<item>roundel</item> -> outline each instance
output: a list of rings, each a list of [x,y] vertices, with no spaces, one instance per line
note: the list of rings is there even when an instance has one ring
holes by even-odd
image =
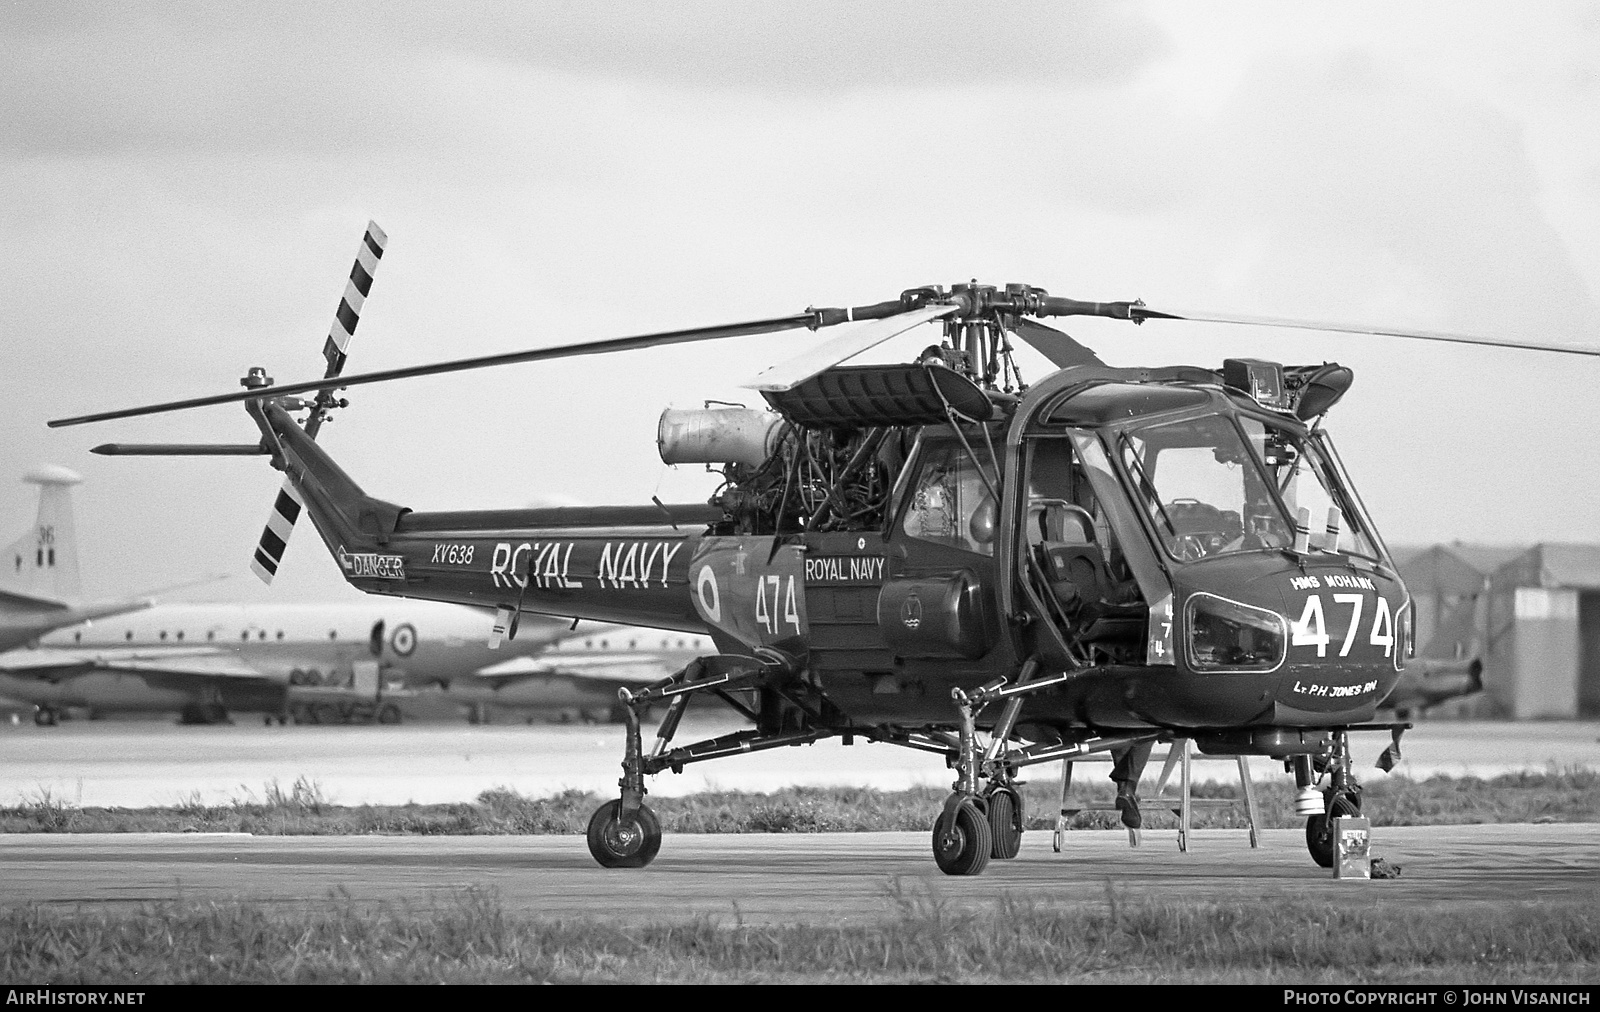
[[[417,638],[415,630],[410,623],[398,625],[391,637],[390,644],[394,653],[400,656],[408,656],[413,653],[417,645]]]
[[[708,565],[701,568],[697,581],[697,590],[700,604],[708,619],[713,622],[721,621],[720,593],[716,577],[712,567]]]

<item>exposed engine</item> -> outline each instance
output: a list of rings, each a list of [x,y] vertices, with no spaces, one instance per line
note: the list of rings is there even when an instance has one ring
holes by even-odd
[[[726,518],[711,529],[717,535],[760,535],[803,531],[847,531],[881,529],[891,490],[908,453],[908,431],[902,428],[817,429],[795,425],[774,413],[732,407],[664,411],[658,431],[658,447],[666,463],[705,463],[725,478],[709,502],[723,510]]]

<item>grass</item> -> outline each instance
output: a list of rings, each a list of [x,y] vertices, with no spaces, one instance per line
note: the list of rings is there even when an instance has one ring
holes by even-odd
[[[38,984],[285,983],[869,982],[1324,983],[1555,983],[1600,981],[1600,912],[1578,903],[1501,906],[1457,912],[1392,911],[1319,903],[1125,901],[1111,888],[1072,907],[1001,899],[985,909],[955,911],[925,887],[891,880],[879,898],[893,916],[875,925],[743,925],[735,914],[677,923],[642,919],[629,925],[586,919],[546,920],[507,913],[494,892],[474,889],[412,904],[362,904],[338,893],[309,911],[240,901],[157,903],[130,910],[70,910],[29,904],[0,910],[0,979]]]
[[[494,892],[474,888],[401,903],[360,901],[340,892],[313,906],[247,901],[171,901],[132,906],[19,904],[0,907],[0,979],[35,984],[296,983],[499,983],[996,982],[1390,984],[1600,982],[1600,909],[1562,900],[1424,909],[1315,901],[1178,902],[1121,896],[1112,884],[1069,905],[1010,896],[976,908],[941,900],[936,881],[889,879],[878,896],[851,901],[878,905],[889,916],[874,923],[746,925],[733,907],[727,916],[668,921],[645,914],[628,923],[583,918],[549,919],[508,912]],[[197,793],[166,809],[84,809],[43,790],[0,812],[0,832],[242,831],[263,834],[544,834],[581,832],[601,798],[578,790],[535,799],[501,787],[459,805],[333,806],[316,783],[300,780],[208,805]],[[774,793],[718,792],[650,799],[668,833],[743,833],[926,830],[946,793],[941,787],[898,791],[792,787]],[[1365,809],[1376,825],[1435,825],[1483,822],[1600,821],[1600,774],[1580,768],[1492,778],[1371,779]],[[1298,826],[1287,784],[1257,786],[1264,828]],[[1044,781],[1023,786],[1031,829],[1053,826],[1057,787]],[[1197,809],[1198,826],[1241,825],[1242,808]],[[1091,781],[1073,789],[1079,804],[1109,803],[1110,785]],[[1074,823],[1080,829],[1112,828],[1115,813],[1085,812]],[[1238,786],[1210,781],[1195,786],[1196,796],[1228,797]],[[1171,818],[1147,807],[1147,820]]]
[[[602,797],[578,790],[532,799],[505,787],[485,791],[473,802],[421,805],[339,806],[329,803],[317,784],[300,779],[287,789],[271,782],[260,794],[244,789],[227,803],[206,804],[194,793],[174,807],[141,809],[78,807],[44,790],[9,808],[0,807],[0,832],[244,832],[262,835],[470,835],[582,833]],[[863,788],[795,787],[771,793],[715,791],[679,797],[650,796],[647,800],[668,833],[840,832],[926,830],[948,794],[941,788],[883,791]],[[1364,794],[1364,811],[1376,826],[1600,821],[1600,772],[1577,768],[1505,775],[1489,779],[1441,776],[1418,781],[1397,777],[1371,777]],[[1292,784],[1278,780],[1255,785],[1261,828],[1294,828],[1303,821],[1293,815]],[[1028,829],[1054,828],[1059,787],[1047,780],[1023,785]],[[1191,822],[1197,829],[1245,826],[1243,804],[1196,808]],[[1110,805],[1110,781],[1097,779],[1074,786],[1073,805]],[[1074,829],[1109,829],[1117,827],[1115,812],[1085,811],[1073,818]],[[1208,781],[1193,786],[1194,797],[1236,798],[1238,785]],[[1168,811],[1146,804],[1147,825],[1166,825],[1173,818]]]

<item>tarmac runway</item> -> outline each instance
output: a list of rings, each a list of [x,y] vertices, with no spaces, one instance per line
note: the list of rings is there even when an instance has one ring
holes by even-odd
[[[168,721],[71,721],[56,727],[0,723],[0,806],[49,796],[67,804],[134,807],[167,806],[196,798],[211,805],[260,795],[273,782],[286,789],[300,778],[317,785],[326,801],[342,805],[469,802],[485,789],[505,786],[537,798],[572,788],[611,795],[620,773],[623,738],[620,726],[410,724],[399,726],[264,726],[242,719],[237,726],[178,726]],[[717,788],[767,792],[798,784],[863,786],[894,790],[927,784],[947,789],[953,776],[938,756],[880,744],[862,743],[847,747],[834,740],[686,766],[684,774],[661,773],[648,786],[653,795],[677,795]],[[1514,770],[1600,766],[1600,721],[1484,722],[1422,722],[1403,739],[1404,760],[1395,772],[1418,779],[1437,774],[1489,776]],[[1390,738],[1384,733],[1351,735],[1358,774],[1367,782],[1383,776],[1371,766]],[[733,729],[731,722],[690,717],[679,730],[678,744]],[[1260,757],[1252,762],[1252,775],[1261,780],[1284,777],[1282,764]],[[1197,763],[1197,777],[1233,780],[1232,763]],[[1056,764],[1030,770],[1035,779],[1058,776]]]
[[[895,896],[940,904],[950,913],[984,907],[1007,895],[1030,903],[1076,905],[1132,900],[1280,900],[1286,911],[1308,901],[1444,909],[1562,899],[1600,903],[1600,824],[1383,827],[1373,833],[1373,853],[1402,867],[1401,877],[1387,880],[1336,879],[1310,862],[1301,830],[1270,830],[1253,851],[1244,830],[1196,830],[1187,853],[1177,851],[1174,831],[1146,831],[1142,847],[1130,849],[1121,831],[1081,831],[1068,834],[1063,853],[1053,854],[1049,832],[1028,832],[1018,859],[992,862],[980,877],[951,878],[936,871],[927,833],[743,835],[669,835],[657,860],[645,869],[609,870],[596,866],[580,837],[272,837],[150,834],[0,836],[0,901],[97,906],[170,899],[248,899],[276,904],[318,905],[338,894],[364,904],[382,901],[414,908],[449,902],[464,889],[492,889],[511,913],[548,918],[675,919],[709,916],[731,923],[870,922],[899,915]]]
[[[1600,903],[1600,823],[1380,828],[1373,833],[1373,853],[1403,867],[1399,880],[1341,882],[1309,861],[1301,830],[1268,830],[1253,851],[1243,830],[1196,830],[1188,853],[1178,853],[1173,830],[1150,830],[1136,851],[1117,830],[1073,832],[1062,854],[1052,853],[1049,833],[1030,832],[1016,861],[996,861],[978,878],[947,878],[934,867],[927,833],[668,836],[655,863],[643,870],[605,870],[594,864],[581,837],[259,837],[220,835],[0,835],[0,902],[115,904],[182,897],[249,898],[273,903],[320,904],[336,891],[360,902],[445,903],[465,888],[491,889],[514,911],[542,916],[659,917],[715,916],[760,921],[871,919],[896,916],[895,894],[972,908],[1008,894],[1036,902],[1105,904],[1110,889],[1119,897],[1303,900],[1453,906],[1574,897]],[[67,804],[136,806],[173,803],[192,796],[217,803],[307,778],[338,804],[462,801],[489,787],[507,786],[535,797],[568,788],[614,793],[622,742],[619,727],[412,725],[397,727],[178,727],[162,722],[77,721],[54,728],[0,725],[0,804],[50,793]],[[712,787],[769,790],[800,783],[947,787],[952,776],[938,757],[880,745],[825,742],[694,766],[653,779],[651,794],[678,794]],[[1600,723],[1422,723],[1406,737],[1404,772],[1414,777],[1577,766],[1600,768]],[[1384,776],[1369,766],[1389,738],[1378,733],[1353,739],[1365,781]],[[680,741],[728,729],[711,722],[685,726]],[[1231,764],[1204,763],[1196,771],[1232,778]],[[1262,761],[1257,776],[1283,776],[1281,765]]]

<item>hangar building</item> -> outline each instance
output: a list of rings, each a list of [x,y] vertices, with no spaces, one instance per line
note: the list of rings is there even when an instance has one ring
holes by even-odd
[[[1498,568],[1489,578],[1485,657],[1485,697],[1494,707],[1483,716],[1508,716],[1514,719],[1600,717],[1600,545],[1543,544],[1534,546]]]
[[[1600,545],[1546,544],[1523,548],[1456,544],[1394,554],[1415,602],[1417,641],[1429,657],[1480,656],[1484,662],[1484,692],[1440,708],[1441,712],[1465,716],[1522,719],[1600,718]],[[1453,609],[1474,609],[1472,642],[1435,642],[1433,631],[1446,625]]]

